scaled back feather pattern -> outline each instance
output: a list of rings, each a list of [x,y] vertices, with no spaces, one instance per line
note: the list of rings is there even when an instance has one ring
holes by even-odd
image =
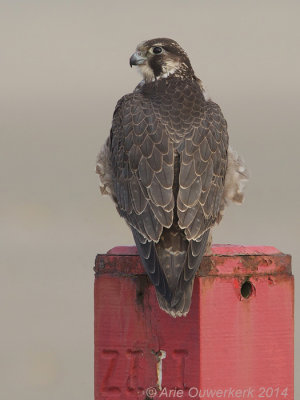
[[[174,40],[162,38],[142,42],[130,59],[130,65],[137,65],[144,78],[133,91],[119,100],[115,109],[110,135],[99,153],[96,170],[100,177],[102,193],[111,196],[121,217],[125,219],[131,230],[143,265],[155,288],[160,307],[173,317],[185,316],[190,309],[194,278],[199,268],[203,255],[209,251],[211,240],[211,228],[221,220],[225,206],[231,201],[238,203],[243,201],[244,184],[248,177],[246,168],[242,160],[228,145],[227,124],[218,105],[206,97],[201,81],[195,75],[187,54]]]

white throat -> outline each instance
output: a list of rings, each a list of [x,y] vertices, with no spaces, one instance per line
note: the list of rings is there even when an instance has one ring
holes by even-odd
[[[171,75],[175,73],[179,68],[180,67],[180,63],[178,61],[168,60],[164,65],[162,68],[163,72],[162,74],[156,77],[155,76],[152,69],[148,64],[148,62],[144,64],[137,66],[139,67],[139,71],[142,75],[145,81],[145,82],[149,82],[157,80],[166,78]]]

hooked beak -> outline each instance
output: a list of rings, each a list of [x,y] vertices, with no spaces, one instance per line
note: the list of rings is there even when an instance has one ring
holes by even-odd
[[[130,58],[130,67],[132,67],[132,65],[140,65],[145,63],[146,59],[146,57],[142,56],[141,52],[136,51]]]

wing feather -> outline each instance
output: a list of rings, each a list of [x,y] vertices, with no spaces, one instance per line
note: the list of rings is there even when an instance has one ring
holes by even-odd
[[[174,178],[173,155],[173,145],[164,131],[164,126],[160,123],[152,109],[151,102],[139,93],[135,93],[123,97],[118,103],[114,114],[110,139],[111,162],[114,175],[113,180],[117,206],[121,216],[125,218],[130,226],[144,266],[157,290],[166,298],[170,300],[170,291],[167,290],[168,286],[166,278],[158,260],[155,243],[158,242],[164,227],[168,228],[172,225],[173,217],[174,200],[172,187]]]
[[[220,208],[221,201],[224,188],[224,184],[227,165],[227,151],[228,145],[227,124],[218,105],[211,101],[207,101],[202,108],[202,112],[193,124],[192,136],[185,140],[185,144],[180,155],[181,161],[179,179],[179,189],[177,202],[179,223],[180,228],[185,230],[186,235],[189,240],[194,240],[198,242],[203,235],[216,222]]]

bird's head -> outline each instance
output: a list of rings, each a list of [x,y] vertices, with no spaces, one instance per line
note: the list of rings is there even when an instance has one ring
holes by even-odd
[[[135,53],[130,57],[130,66],[134,65],[138,66],[146,82],[153,81],[157,79],[166,78],[171,75],[183,78],[191,78],[195,75],[187,55],[178,43],[171,39],[163,38],[159,38],[142,42],[142,43],[138,45]]]

